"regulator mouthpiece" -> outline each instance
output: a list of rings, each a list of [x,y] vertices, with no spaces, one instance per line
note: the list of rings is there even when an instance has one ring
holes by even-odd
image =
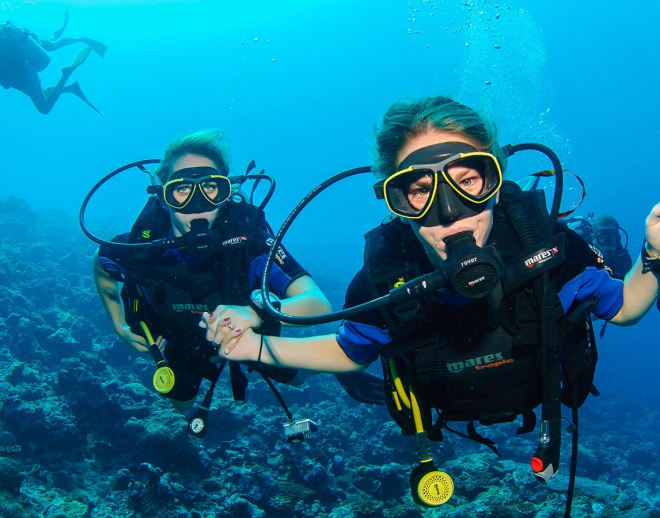
[[[447,276],[454,291],[461,296],[468,299],[480,299],[489,294],[496,286],[499,281],[500,275],[497,257],[492,247],[482,248],[477,246],[472,231],[463,231],[445,238],[448,258],[446,262],[446,268]]]

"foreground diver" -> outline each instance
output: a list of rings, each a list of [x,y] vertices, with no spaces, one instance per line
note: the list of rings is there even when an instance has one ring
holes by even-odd
[[[103,57],[107,48],[103,43],[85,37],[77,38],[60,38],[68,21],[68,11],[64,26],[57,31],[51,40],[43,40],[27,29],[16,26],[9,21],[0,27],[0,83],[5,89],[14,88],[28,95],[39,112],[46,115],[50,112],[61,94],[68,93],[75,95],[102,116],[102,114],[89,100],[82,91],[78,82],[66,84],[72,74],[87,58],[92,50]],[[47,67],[51,60],[49,52],[74,43],[85,43],[86,47],[78,54],[71,65],[62,69],[59,81],[52,87],[42,89],[39,73]]]
[[[514,183],[502,181],[502,169],[515,146],[503,151],[486,122],[472,109],[446,97],[430,97],[414,102],[393,104],[385,115],[377,139],[377,171],[381,180],[373,187],[396,217],[366,234],[365,265],[352,281],[345,296],[347,309],[389,293],[395,303],[345,319],[336,335],[303,338],[260,337],[251,330],[239,334],[204,317],[209,339],[220,346],[221,354],[229,359],[335,372],[361,370],[381,356],[391,414],[406,435],[415,435],[421,461],[410,477],[414,501],[429,506],[441,505],[450,497],[454,487],[448,475],[435,469],[427,439],[440,440],[449,421],[468,421],[466,436],[494,448],[493,442],[478,434],[473,423],[490,424],[508,422],[523,416],[520,433],[534,430],[536,418],[533,409],[542,404],[539,446],[531,461],[533,472],[540,481],[546,482],[557,473],[561,435],[561,401],[573,409],[574,451],[577,440],[577,409],[591,391],[596,358],[590,313],[619,325],[632,325],[646,313],[656,297],[660,267],[660,203],[654,207],[646,221],[646,238],[642,256],[624,282],[611,277],[593,250],[578,235],[549,217],[541,191],[522,192]],[[451,280],[451,289],[435,289],[431,275],[439,271]],[[410,293],[420,292],[416,298],[394,298],[398,286]],[[574,477],[574,454],[567,506],[568,517]],[[433,424],[433,408],[438,418]]]
[[[211,361],[216,352],[197,325],[202,312],[224,303],[223,323],[234,330],[259,328],[264,322],[249,304],[251,291],[257,286],[271,235],[262,210],[233,196],[225,154],[220,145],[221,136],[218,131],[208,130],[182,137],[168,146],[156,174],[163,184],[160,197],[151,199],[129,233],[118,236],[112,241],[134,243],[188,235],[199,225],[215,232],[216,240],[199,250],[161,249],[156,248],[135,250],[119,246],[101,246],[94,262],[94,274],[97,290],[117,335],[139,352],[147,352],[151,338],[159,346],[174,377],[173,386],[158,389],[181,413],[190,410],[203,378],[210,379],[213,388],[222,369]],[[277,274],[273,276],[273,290],[282,300],[282,307],[294,314],[300,315],[329,312],[330,308],[327,299],[304,269],[282,248],[279,255]],[[244,399],[246,380],[238,365],[231,364],[230,371],[235,398]],[[267,368],[268,377],[281,382],[293,383],[297,371],[291,369]],[[202,406],[209,407],[211,394]]]

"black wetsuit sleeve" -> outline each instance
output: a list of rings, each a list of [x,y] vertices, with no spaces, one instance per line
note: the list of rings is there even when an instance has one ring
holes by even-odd
[[[369,301],[371,299],[369,296],[370,290],[366,272],[364,266],[353,278],[347,289],[345,297],[344,309],[350,308]],[[377,309],[354,316],[350,319],[351,321],[374,325],[380,327],[385,327],[385,323],[381,314]]]
[[[286,291],[291,283],[302,276],[310,275],[283,245],[279,245],[275,255],[269,278],[271,290],[280,297],[285,297]],[[264,219],[263,226],[254,234],[252,246],[250,251],[249,282],[252,290],[260,287],[267,256],[275,239]]]
[[[562,286],[569,280],[580,274],[588,267],[593,267],[600,270],[605,268],[605,264],[601,253],[594,247],[586,242],[579,234],[563,225],[559,230],[566,233],[566,258],[563,265],[554,277],[555,277],[558,286]]]
[[[126,259],[126,251],[124,247],[109,245],[111,244],[103,244],[99,246],[98,254],[99,262],[102,268],[115,280],[121,282],[125,282],[125,268],[121,265]],[[111,241],[114,242],[127,243],[130,235],[127,233],[116,235]]]
[[[375,310],[360,314],[343,321],[336,335],[336,341],[348,358],[357,363],[365,365],[371,363],[377,359],[382,346],[391,342],[390,334],[379,311]],[[369,286],[366,274],[363,268],[352,280],[347,290],[344,309],[356,306],[369,300]]]

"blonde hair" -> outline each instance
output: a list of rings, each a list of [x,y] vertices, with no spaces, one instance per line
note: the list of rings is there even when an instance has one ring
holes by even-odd
[[[216,129],[199,130],[194,133],[181,137],[170,143],[167,147],[156,173],[163,184],[167,182],[173,172],[173,163],[182,156],[188,154],[197,154],[205,157],[211,160],[215,165],[219,172],[225,175],[229,173],[229,168],[227,162],[227,151],[225,142],[220,131]]]

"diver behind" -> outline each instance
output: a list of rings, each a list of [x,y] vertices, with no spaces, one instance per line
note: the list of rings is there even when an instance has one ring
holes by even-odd
[[[612,272],[614,278],[623,279],[632,267],[632,260],[628,250],[628,234],[613,216],[606,215],[593,219],[593,212],[587,217],[573,217],[565,221],[569,227],[578,234],[601,254],[605,264]],[[621,243],[621,233],[625,234],[626,240],[625,245]]]
[[[60,38],[68,22],[68,11],[63,26],[55,32],[51,40],[43,40],[29,30],[15,25],[10,20],[0,27],[0,83],[4,89],[14,88],[26,94],[41,114],[48,114],[61,94],[68,93],[75,95],[102,116],[101,111],[93,105],[85,95],[77,81],[67,84],[71,75],[87,58],[92,51],[103,57],[107,48],[103,43],[86,37],[76,38]],[[38,74],[47,67],[51,60],[49,52],[74,43],[83,43],[87,45],[78,54],[70,66],[62,68],[60,80],[53,87],[43,88]]]
[[[612,269],[614,277],[622,279],[632,268],[632,260],[627,248],[622,245],[620,232],[623,230],[615,218],[609,215],[605,215],[595,219],[592,224],[594,239],[593,244],[602,252],[605,263],[608,267]]]

